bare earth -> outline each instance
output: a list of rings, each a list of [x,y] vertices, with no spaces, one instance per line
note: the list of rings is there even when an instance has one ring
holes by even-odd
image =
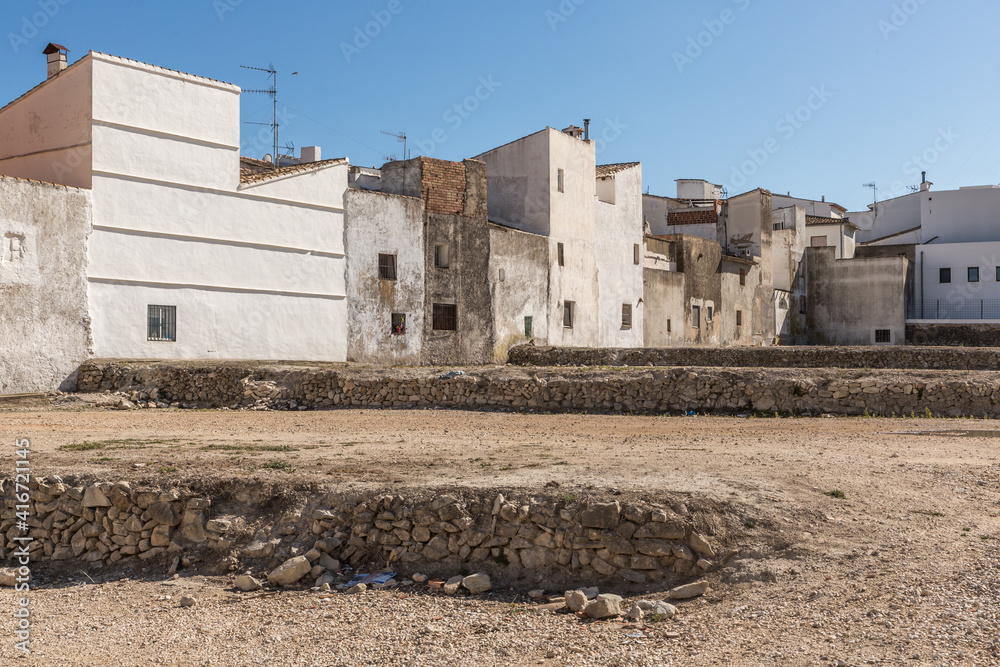
[[[499,414],[445,411],[234,412],[230,411],[106,410],[78,399],[0,404],[0,441],[31,437],[34,475],[76,473],[160,483],[206,476],[243,476],[297,485],[315,481],[334,488],[467,486],[539,488],[556,481],[560,492],[615,489],[627,496],[666,491],[745,505],[751,542],[728,568],[711,575],[711,593],[680,605],[675,619],[649,625],[590,621],[541,609],[518,589],[465,598],[409,588],[355,594],[286,591],[258,598],[231,592],[230,579],[187,569],[178,580],[159,572],[43,573],[31,595],[33,620],[31,665],[348,665],[533,664],[570,665],[985,665],[1000,664],[1000,428],[990,421],[926,419],[762,419]],[[4,610],[0,622],[0,664],[14,663],[13,620]],[[0,588],[0,608],[14,610],[14,592]],[[199,599],[192,609],[177,606],[181,594]],[[0,478],[13,475],[13,453],[1,469]],[[663,591],[651,590],[644,598],[663,599]],[[843,500],[826,494],[842,490]]]

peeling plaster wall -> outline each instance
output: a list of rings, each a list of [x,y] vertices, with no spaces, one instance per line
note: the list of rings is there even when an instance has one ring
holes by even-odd
[[[420,365],[425,318],[424,297],[425,276],[423,246],[424,206],[421,199],[352,189],[347,194],[348,222],[345,233],[347,253],[347,276],[349,333],[347,360],[393,365]],[[380,280],[379,275],[379,254],[396,255],[396,281]],[[393,312],[405,315],[407,332],[395,335],[391,329]]]
[[[492,292],[495,337],[494,360],[501,363],[506,361],[508,349],[532,340],[539,345],[548,345],[548,305],[546,297],[549,275],[549,243],[546,237],[492,224],[489,229],[490,237],[490,280]],[[531,339],[526,336],[525,317],[531,317]]]
[[[87,304],[86,245],[91,229],[91,196],[89,191],[0,176],[0,333],[0,394],[75,388],[75,371],[91,354],[91,335]]]

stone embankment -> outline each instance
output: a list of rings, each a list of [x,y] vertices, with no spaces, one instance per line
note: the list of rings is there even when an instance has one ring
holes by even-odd
[[[703,347],[673,348],[601,348],[539,347],[524,345],[511,349],[507,363],[520,366],[673,366],[739,368],[820,368],[942,370],[1000,370],[1000,347],[932,347],[864,346],[853,347],[797,346],[725,348]],[[991,343],[1000,344],[1000,337]]]
[[[958,416],[1000,418],[1000,373],[981,371],[913,371],[860,369],[646,368],[640,369],[480,368],[449,372],[423,368],[362,369],[354,368],[324,369],[231,364],[107,363],[84,364],[79,377],[80,392],[110,391],[121,394],[121,408],[194,407],[245,409],[432,408],[572,412],[671,414],[693,412],[723,414],[804,414]]]
[[[32,481],[23,494],[10,479],[3,481],[2,562],[13,567],[21,538],[27,535],[31,563],[115,565],[170,563],[172,569],[189,560],[226,564],[228,570],[251,568],[269,573],[269,582],[278,585],[334,583],[333,576],[348,564],[356,571],[377,572],[386,567],[407,575],[419,571],[449,576],[460,571],[481,571],[508,584],[544,573],[549,581],[600,582],[620,585],[668,583],[716,570],[738,553],[726,545],[732,529],[725,516],[681,509],[687,516],[676,513],[668,503],[621,502],[613,497],[582,499],[567,495],[457,491],[416,498],[381,492],[306,495],[275,513],[273,490],[220,490],[221,500],[180,487],[154,488],[126,482],[69,483],[55,476]]]

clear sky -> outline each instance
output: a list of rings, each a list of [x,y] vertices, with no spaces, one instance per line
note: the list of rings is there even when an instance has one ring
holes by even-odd
[[[0,7],[0,104],[16,98],[45,77],[44,47],[49,40],[69,47],[71,63],[92,49],[237,84],[246,89],[268,87],[267,75],[240,68],[240,64],[278,69],[282,144],[321,145],[324,158],[348,156],[356,165],[379,166],[391,155],[402,157],[402,144],[380,131],[406,132],[410,152],[455,160],[470,157],[551,125],[559,129],[591,117],[601,163],[642,161],[645,187],[655,194],[674,195],[674,178],[703,178],[725,185],[731,195],[758,187],[808,198],[826,197],[855,211],[872,200],[871,182],[877,182],[879,199],[907,193],[925,168],[936,189],[1000,183],[1000,38],[1000,4],[994,0],[843,0],[835,2],[745,0],[669,1],[547,0],[491,2],[412,0],[269,2],[258,0],[5,0]],[[270,150],[269,129],[243,125],[243,154],[259,157]],[[265,95],[242,95],[242,121],[270,122],[271,106]]]

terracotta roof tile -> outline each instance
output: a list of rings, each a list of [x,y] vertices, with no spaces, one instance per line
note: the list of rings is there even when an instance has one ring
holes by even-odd
[[[240,178],[241,184],[252,184],[283,176],[307,171],[317,168],[339,163],[345,163],[346,158],[339,158],[278,167],[273,163],[241,156],[240,161]]]
[[[620,172],[640,165],[640,162],[631,162],[629,163],[622,163],[602,165],[598,165],[596,168],[596,174],[598,178],[608,177]]]

